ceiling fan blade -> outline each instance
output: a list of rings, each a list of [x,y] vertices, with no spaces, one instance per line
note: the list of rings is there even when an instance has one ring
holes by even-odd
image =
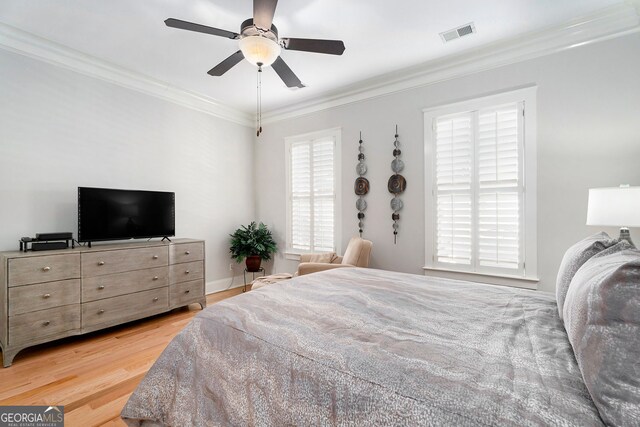
[[[284,43],[284,48],[290,50],[304,51],[327,54],[340,55],[344,52],[345,48],[343,41],[339,40],[304,39],[300,38],[283,38],[280,40]]]
[[[168,18],[170,19],[164,20],[165,24],[169,27],[186,30],[203,33],[219,36],[231,39],[235,39],[239,38],[239,34],[229,31],[207,26],[195,23],[180,20],[172,18]]]
[[[277,0],[254,0],[253,5],[253,21],[256,26],[266,30],[269,30],[271,27],[275,11],[277,4]]]
[[[214,76],[221,76],[229,70],[240,62],[245,57],[240,50],[239,50],[227,58],[210,70],[208,72],[209,75]]]
[[[272,65],[272,67],[283,81],[287,87],[291,88],[293,87],[304,88],[305,86],[293,72],[284,61],[281,57],[278,57]]]

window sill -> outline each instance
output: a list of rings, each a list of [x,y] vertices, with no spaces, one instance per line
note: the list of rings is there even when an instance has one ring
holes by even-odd
[[[501,274],[493,274],[463,271],[438,267],[423,266],[425,276],[443,277],[451,279],[463,280],[489,284],[514,287],[535,290],[537,290],[539,279],[536,277],[526,277]]]
[[[300,257],[302,253],[303,252],[298,252],[286,251],[284,254],[285,259],[290,260],[297,261],[299,262],[300,261]]]
[[[308,251],[302,251],[288,250],[284,252],[284,255],[285,259],[289,260],[298,261],[299,263],[301,255],[306,254],[318,254],[331,253],[335,254],[337,252],[333,251],[320,251],[316,252]]]

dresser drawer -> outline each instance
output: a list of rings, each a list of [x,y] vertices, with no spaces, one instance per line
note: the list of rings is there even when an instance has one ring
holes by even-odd
[[[80,279],[71,279],[69,280],[22,286],[10,288],[8,293],[9,299],[9,316],[36,311],[48,309],[61,306],[80,303]]]
[[[175,264],[196,261],[204,259],[204,245],[201,241],[196,243],[191,243],[175,244],[171,245],[169,250],[170,254],[169,258],[170,260],[170,264]]]
[[[10,259],[8,263],[8,286],[11,287],[60,280],[78,278],[80,277],[80,254],[68,254],[39,256]]]
[[[204,265],[203,261],[197,261],[193,262],[180,264],[170,265],[170,283],[172,284],[194,280],[203,278],[204,268],[203,270]]]
[[[168,265],[168,246],[153,247],[129,249],[83,253],[82,256],[82,269],[83,277],[90,277],[144,269]]]
[[[20,314],[15,316],[9,317],[9,341],[11,345],[18,345],[40,341],[52,336],[59,338],[66,332],[80,329],[80,304],[74,304],[30,313]]]
[[[82,283],[82,302],[94,301],[151,289],[168,286],[169,282],[169,270],[167,266],[155,268],[93,277],[83,278]]]
[[[90,302],[82,304],[82,326],[83,330],[91,330],[110,326],[145,317],[168,310],[168,287],[161,288]]]
[[[204,297],[204,279],[199,279],[172,285],[170,287],[170,307],[177,307],[189,304],[189,303],[197,301]]]

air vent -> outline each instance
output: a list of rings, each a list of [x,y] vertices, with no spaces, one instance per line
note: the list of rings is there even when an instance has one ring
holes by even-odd
[[[473,23],[469,23],[457,28],[447,31],[440,33],[441,38],[445,43],[477,32]]]

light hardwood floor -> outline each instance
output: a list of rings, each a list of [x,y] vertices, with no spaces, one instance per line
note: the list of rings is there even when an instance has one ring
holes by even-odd
[[[65,426],[125,426],[119,414],[126,401],[144,375],[174,336],[186,326],[193,316],[199,312],[199,305],[195,304],[187,308],[180,309],[158,316],[78,337],[73,337],[27,349],[19,353],[10,368],[0,368],[0,405],[65,405]],[[242,288],[236,288],[207,296],[207,304],[211,305],[242,292]]]

